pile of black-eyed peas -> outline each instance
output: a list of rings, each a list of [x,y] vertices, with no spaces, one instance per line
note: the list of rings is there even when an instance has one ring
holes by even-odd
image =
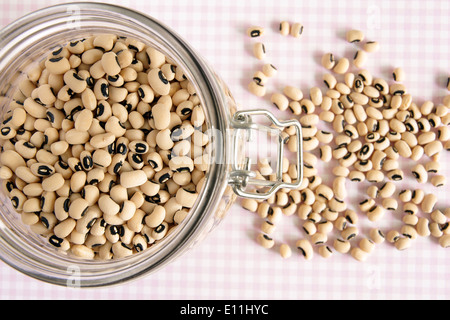
[[[418,236],[437,238],[441,246],[447,249],[450,245],[450,208],[442,208],[432,188],[443,188],[446,184],[446,177],[440,173],[441,165],[439,161],[442,153],[450,150],[450,95],[446,96],[441,103],[436,104],[429,100],[418,106],[404,84],[405,73],[402,68],[392,69],[392,80],[375,77],[370,71],[364,68],[371,53],[379,50],[380,46],[377,41],[367,41],[363,32],[358,30],[348,30],[345,40],[357,47],[353,60],[330,53],[323,54],[321,64],[326,71],[323,77],[324,88],[312,87],[306,95],[299,87],[287,86],[280,92],[272,93],[268,98],[276,108],[289,113],[303,125],[304,178],[298,190],[281,190],[267,201],[243,200],[242,207],[257,214],[263,221],[256,241],[264,248],[278,248],[281,256],[286,259],[291,256],[293,246],[309,261],[317,251],[321,257],[328,258],[335,252],[349,254],[358,261],[365,261],[377,245],[387,241],[400,250],[407,250]],[[302,222],[303,237],[294,244],[275,241],[276,229],[283,217],[297,215]],[[265,64],[264,69],[256,72],[248,88],[252,94],[263,98],[268,95],[266,87],[276,68],[271,64]],[[265,46],[262,41],[265,30],[261,27],[250,27],[247,34],[255,39],[254,52],[256,58],[265,61]],[[369,183],[364,198],[358,203],[349,203],[349,191],[347,187],[349,181],[359,183]],[[383,220],[388,212],[402,212],[402,227],[398,229],[394,227],[384,230],[376,225]],[[284,36],[300,37],[304,27],[299,23],[292,24],[284,20],[280,25],[279,33]],[[268,160],[263,159],[258,162],[260,179],[277,179]],[[283,161],[283,181],[290,182],[296,177],[297,167],[285,157]],[[290,151],[297,152],[298,141],[290,129],[283,131],[285,144]],[[319,163],[331,165],[332,181],[323,181],[318,171]],[[416,180],[424,188],[400,189],[397,186],[409,178]],[[362,234],[357,224],[364,219],[374,225],[367,234]],[[403,164],[408,158],[417,164],[405,171]],[[447,86],[450,91],[450,77]]]
[[[10,102],[9,111],[4,114],[1,130],[0,178],[13,206],[25,224],[59,250],[87,259],[113,259],[125,257],[142,251],[161,241],[188,216],[201,190],[209,163],[207,150],[209,142],[203,109],[194,87],[186,77],[182,69],[161,52],[137,40],[105,34],[73,41],[51,52],[48,57],[36,63],[19,85]]]

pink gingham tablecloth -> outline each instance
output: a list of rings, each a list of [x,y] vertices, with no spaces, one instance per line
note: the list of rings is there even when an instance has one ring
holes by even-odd
[[[210,63],[226,82],[241,108],[272,108],[268,99],[259,99],[248,93],[246,87],[254,72],[263,64],[252,57],[252,40],[244,35],[250,24],[266,27],[267,60],[279,68],[279,75],[270,82],[269,93],[279,91],[287,84],[293,84],[305,90],[321,83],[322,68],[318,65],[323,52],[333,52],[337,56],[352,57],[356,47],[343,41],[345,31],[351,28],[363,29],[368,39],[380,41],[381,51],[369,56],[367,70],[389,79],[394,67],[403,67],[407,76],[405,83],[418,103],[428,100],[438,103],[448,93],[445,89],[446,79],[450,74],[450,2],[445,0],[425,1],[418,0],[340,1],[256,0],[236,1],[196,0],[188,1],[158,0],[146,1],[142,0],[126,1],[110,0],[105,2],[131,7],[153,16],[171,27],[188,40]],[[379,245],[366,263],[358,263],[349,256],[336,254],[328,261],[317,255],[308,263],[295,251],[290,260],[281,259],[276,249],[264,250],[254,242],[261,221],[235,204],[226,219],[205,241],[165,269],[138,281],[112,288],[83,290],[52,286],[25,276],[0,262],[0,299],[276,299],[450,299],[450,253],[438,246],[436,239],[419,238],[407,252],[399,252],[388,243]],[[31,11],[65,1],[39,0],[2,0],[0,4],[0,24],[4,26]],[[300,230],[301,224],[293,217],[284,220],[275,236],[277,241],[292,244],[304,235]],[[301,38],[282,37],[277,33],[278,23],[283,20],[304,24],[304,33]],[[438,195],[441,207],[449,207],[449,186],[437,190],[429,183],[425,189]],[[362,199],[364,190],[359,190],[352,184],[352,200]],[[443,174],[449,177],[448,154],[443,157]],[[397,214],[387,220],[399,227],[401,215]],[[326,168],[320,172],[325,181],[330,175]],[[364,221],[361,232],[366,232],[372,226]]]

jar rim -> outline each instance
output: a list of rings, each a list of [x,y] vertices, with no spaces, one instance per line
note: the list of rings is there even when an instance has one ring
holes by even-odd
[[[19,271],[39,280],[62,286],[75,285],[82,287],[100,287],[121,284],[158,270],[182,254],[196,242],[205,228],[209,227],[206,223],[221,199],[227,185],[227,165],[225,147],[228,141],[213,141],[214,157],[220,157],[211,160],[203,191],[192,211],[191,216],[179,230],[173,232],[160,248],[154,252],[149,249],[128,258],[103,262],[72,261],[55,254],[51,259],[45,259],[38,248],[20,248],[24,241],[12,230],[0,220],[0,258],[6,263]],[[68,19],[77,24],[78,29],[73,30],[74,25],[66,24],[65,27],[75,32],[84,28],[84,24],[89,22],[94,23],[96,18],[120,26],[132,22],[141,30],[146,30],[148,34],[154,37],[155,44],[166,45],[162,49],[170,51],[172,60],[181,65],[190,79],[196,83],[209,126],[215,130],[223,132],[229,127],[228,118],[224,105],[226,98],[213,72],[205,62],[188,43],[168,27],[151,17],[134,10],[115,5],[93,2],[74,2],[48,7],[31,13],[5,27],[0,38],[0,74],[4,74],[13,52],[12,46],[19,43],[26,47],[27,37],[34,37],[45,28],[61,28]],[[74,283],[73,270],[74,265],[87,273],[79,275]],[[64,268],[60,263],[64,260]],[[227,139],[225,134],[222,139]]]

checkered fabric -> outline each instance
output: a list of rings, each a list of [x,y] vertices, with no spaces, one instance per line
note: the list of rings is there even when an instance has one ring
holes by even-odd
[[[418,0],[340,1],[255,0],[237,1],[194,0],[190,1],[158,0],[108,0],[107,2],[130,7],[153,16],[173,28],[200,52],[228,85],[241,109],[252,108],[273,108],[269,100],[252,96],[246,88],[254,72],[260,69],[263,63],[252,56],[253,40],[244,35],[250,25],[258,25],[266,28],[264,39],[267,50],[267,61],[277,66],[279,73],[269,84],[269,94],[281,91],[286,84],[298,86],[306,93],[310,87],[320,85],[324,70],[320,65],[320,59],[325,52],[332,52],[338,57],[352,57],[357,47],[344,41],[346,29],[355,28],[365,31],[367,39],[379,41],[381,45],[380,51],[369,55],[367,67],[374,74],[390,79],[394,67],[403,67],[406,74],[406,85],[418,104],[426,100],[433,100],[437,105],[448,92],[445,88],[447,78],[450,74],[450,2],[445,0],[425,1]],[[232,207],[223,223],[199,245],[158,273],[125,285],[106,289],[81,290],[52,286],[24,276],[4,263],[0,263],[0,299],[278,299],[450,299],[450,253],[439,246],[435,238],[418,238],[407,252],[399,252],[388,242],[378,246],[366,263],[358,263],[348,255],[335,254],[331,259],[325,260],[316,253],[312,261],[305,261],[295,249],[290,259],[284,261],[278,253],[278,243],[284,242],[293,246],[297,240],[305,236],[298,217],[284,218],[275,235],[277,245],[271,250],[262,249],[255,241],[261,222],[255,215],[242,209],[238,203]],[[4,26],[31,11],[65,1],[39,0],[1,0],[0,5],[0,24]],[[301,38],[283,37],[276,31],[281,20],[300,22],[305,26]],[[440,208],[450,207],[449,186],[438,189],[427,183],[426,191],[438,194]],[[379,225],[386,230],[400,227],[401,213],[395,213]],[[353,183],[348,185],[350,190],[349,205],[364,198],[364,190]],[[373,226],[361,215],[360,239]],[[442,156],[443,174],[450,178],[449,154]],[[330,180],[330,167],[321,169],[320,173],[325,182]],[[412,162],[404,163],[404,168],[411,168]],[[279,116],[290,118],[288,113]]]

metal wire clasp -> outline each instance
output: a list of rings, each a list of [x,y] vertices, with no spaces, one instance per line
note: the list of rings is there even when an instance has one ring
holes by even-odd
[[[280,121],[270,112],[262,109],[235,112],[232,122],[234,130],[233,135],[233,141],[234,145],[232,159],[232,169],[229,182],[236,194],[241,197],[258,200],[264,200],[269,198],[282,188],[293,189],[298,189],[302,183],[303,177],[303,148],[302,127],[298,120]],[[251,162],[249,157],[245,157],[244,163],[242,165],[242,150],[239,146],[239,140],[242,140],[242,129],[247,135],[247,143],[251,142],[252,138],[251,132],[255,130],[259,131],[269,132],[274,135],[278,135],[277,160],[276,177],[275,181],[256,179],[257,175],[254,171],[251,171]],[[292,183],[283,182],[282,175],[282,166],[284,154],[284,140],[280,133],[287,127],[291,127],[295,128],[295,133],[297,137],[298,145],[296,157],[297,163],[297,176]],[[267,126],[253,122],[253,116],[265,116],[272,122],[273,126]],[[253,186],[252,190],[248,189]]]

